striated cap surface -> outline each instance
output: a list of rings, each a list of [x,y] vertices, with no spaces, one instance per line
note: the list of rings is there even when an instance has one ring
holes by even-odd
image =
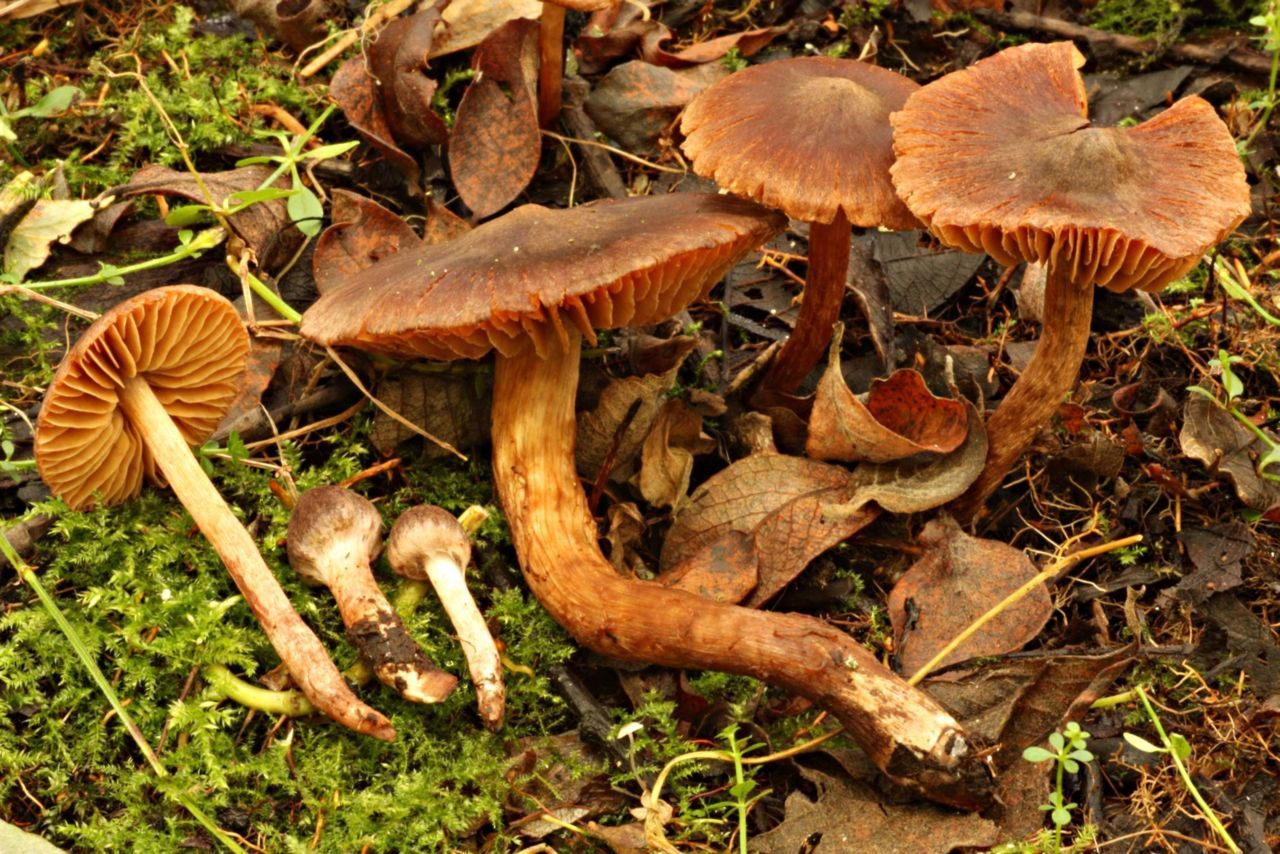
[[[840,209],[854,226],[902,229],[916,228],[920,224],[896,195],[888,174],[893,157],[890,117],[919,86],[900,74],[859,61],[821,57],[801,57],[752,66],[723,79],[699,94],[685,109],[680,127],[686,138],[681,149],[691,160],[695,172],[734,193],[807,222],[831,223]]]
[[[301,334],[322,344],[351,346],[400,358],[456,359],[481,357],[493,347],[506,355],[519,351],[530,338],[540,354],[571,325],[594,341],[593,329],[659,322],[705,294],[740,257],[783,227],[785,219],[750,202],[715,194],[680,193],[604,201],[564,210],[528,205],[485,223],[452,242],[403,250],[367,268],[344,285],[328,291],[303,315]]]
[[[1154,118],[1131,128],[1095,128],[1089,124],[1083,80],[1077,71],[1085,60],[1070,42],[1012,47],[920,89],[892,119],[897,160],[891,170],[896,189],[909,208],[945,243],[969,251],[984,251],[1005,265],[1024,260],[1066,265],[1077,284],[1100,284],[1114,290],[1157,289],[1191,269],[1205,251],[1228,235],[1250,212],[1249,189],[1229,131],[1207,102],[1192,95]]]
[[[138,376],[146,380],[190,446],[199,445],[214,431],[237,394],[249,348],[249,337],[234,307],[216,292],[188,284],[153,289],[114,306],[93,323],[67,353],[47,390],[34,439],[40,475],[54,493],[75,510],[93,505],[96,492],[107,505],[120,502],[138,495],[144,475],[157,483],[163,482],[142,437],[119,408],[119,392],[125,380]]]

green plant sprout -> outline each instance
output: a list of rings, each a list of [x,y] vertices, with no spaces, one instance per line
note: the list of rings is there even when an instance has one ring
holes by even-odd
[[[1123,738],[1128,744],[1139,751],[1150,754],[1164,753],[1170,756],[1185,786],[1200,809],[1205,820],[1227,848],[1234,854],[1240,854],[1240,849],[1195,785],[1184,763],[1192,754],[1192,747],[1185,737],[1177,733],[1168,734],[1142,686],[1137,686],[1134,691],[1141,702],[1161,741],[1159,746],[1133,733],[1123,732]]]
[[[98,688],[144,756],[158,778],[168,778],[168,772],[116,694],[110,682],[102,672],[86,644],[63,614],[52,597],[40,582],[33,568],[19,556],[2,531],[0,531],[0,551],[19,576],[34,592],[49,616],[62,633]],[[230,851],[245,854],[244,849],[219,828],[215,822],[200,810],[185,793],[161,786],[162,790],[181,805],[218,841]]]
[[[222,228],[214,226],[195,233],[185,228],[178,233],[179,246],[168,254],[132,264],[120,266],[101,263],[98,272],[84,276],[63,279],[21,283],[27,290],[42,291],[58,287],[94,285],[100,284],[123,285],[123,276],[143,271],[167,266],[189,257],[198,257],[204,252],[218,245],[225,239],[226,233]],[[12,274],[0,275],[0,283],[19,284],[17,277]]]
[[[1262,49],[1271,54],[1271,64],[1267,91],[1248,105],[1252,108],[1261,108],[1262,112],[1246,139],[1238,144],[1238,150],[1242,157],[1249,153],[1255,140],[1267,127],[1277,100],[1277,84],[1280,71],[1280,1],[1271,0],[1263,14],[1250,18],[1249,23],[1263,31],[1257,38]]]
[[[1040,806],[1040,810],[1049,812],[1054,828],[1052,851],[1062,851],[1062,830],[1072,821],[1072,812],[1079,808],[1075,802],[1065,802],[1064,777],[1066,773],[1077,774],[1081,763],[1093,762],[1094,756],[1087,748],[1089,733],[1081,729],[1078,723],[1073,721],[1067,723],[1061,732],[1053,732],[1047,738],[1052,751],[1036,745],[1027,747],[1022,754],[1024,760],[1037,764],[1052,760],[1056,763],[1055,788],[1048,796],[1048,803]]]
[[[49,91],[36,103],[30,106],[10,111],[6,109],[4,103],[0,100],[0,138],[16,161],[24,167],[29,166],[14,144],[19,138],[10,125],[13,121],[24,118],[48,118],[67,110],[76,98],[83,95],[80,89],[74,86],[67,85],[58,87]]]
[[[319,233],[323,212],[323,205],[315,194],[302,180],[298,170],[299,163],[306,162],[312,163],[340,156],[358,146],[358,141],[331,144],[304,151],[305,146],[337,107],[330,104],[303,133],[293,136],[280,131],[262,131],[257,135],[276,139],[282,147],[282,155],[254,156],[237,161],[237,167],[274,163],[278,166],[259,187],[258,193],[275,189],[272,185],[287,171],[290,175],[291,189],[286,192],[288,196],[287,209],[293,224],[308,237],[314,237]]]

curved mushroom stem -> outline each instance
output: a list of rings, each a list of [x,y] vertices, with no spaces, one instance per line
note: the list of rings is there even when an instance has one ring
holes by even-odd
[[[762,382],[762,389],[789,394],[805,379],[826,352],[830,343],[834,325],[839,318],[845,292],[853,228],[842,210],[838,210],[836,217],[830,224],[810,222],[808,268],[800,310],[792,333],[779,351]]]
[[[300,618],[263,559],[251,537],[204,474],[184,438],[144,378],[133,377],[126,380],[120,393],[120,404],[147,445],[174,492],[218,554],[278,654],[307,698],[327,716],[355,731],[384,740],[394,739],[395,731],[389,719],[360,700],[351,691],[315,634]]]
[[[538,118],[540,127],[547,128],[555,122],[561,111],[565,48],[563,35],[566,9],[549,0],[544,0],[540,19],[539,34]]]
[[[394,689],[409,701],[429,704],[441,702],[451,694],[457,683],[456,677],[436,667],[413,638],[378,586],[367,563],[361,563],[348,569],[341,583],[330,586],[350,639],[371,666],[374,674],[382,683]]]
[[[1076,381],[1088,344],[1095,285],[1082,286],[1072,282],[1067,271],[1049,267],[1045,284],[1042,335],[1030,362],[987,421],[988,455],[983,470],[966,492],[947,507],[948,512],[964,524],[970,521],[1054,414]]]
[[[621,578],[598,549],[595,527],[574,469],[575,402],[580,346],[579,333],[571,330],[568,348],[553,345],[545,361],[530,350],[496,360],[493,421],[494,477],[527,583],[549,613],[583,645],[610,657],[682,668],[712,669],[754,676],[809,698],[836,715],[882,770],[895,780],[941,802],[973,809],[991,798],[991,776],[965,731],[929,695],[906,685],[849,636],[816,619],[800,615],[763,612],[717,603],[683,591]]]
[[[486,622],[467,586],[464,569],[446,556],[429,558],[424,569],[459,638],[476,691],[479,712],[487,728],[494,731],[501,728],[505,710],[505,686],[502,676],[502,665],[498,649]]]

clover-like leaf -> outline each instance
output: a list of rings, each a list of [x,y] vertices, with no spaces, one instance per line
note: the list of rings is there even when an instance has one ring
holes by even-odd
[[[1162,753],[1167,752],[1165,748],[1156,745],[1139,736],[1126,732],[1123,735],[1124,740],[1132,747],[1144,753]]]
[[[1056,755],[1039,746],[1030,746],[1023,751],[1022,758],[1026,761],[1033,763],[1040,763],[1055,759]]]

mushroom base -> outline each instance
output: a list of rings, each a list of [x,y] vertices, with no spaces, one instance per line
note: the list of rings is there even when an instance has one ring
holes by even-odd
[[[1070,281],[1067,274],[1050,266],[1045,283],[1042,335],[1029,364],[987,421],[988,455],[983,470],[967,491],[948,506],[948,511],[964,524],[972,519],[1055,413],[1076,381],[1088,345],[1094,294],[1094,285],[1078,285]]]
[[[574,469],[575,403],[581,338],[572,330],[568,347],[553,347],[544,361],[531,352],[496,359],[493,417],[494,478],[527,583],[543,606],[581,643],[604,656],[676,667],[718,670],[756,677],[808,698],[835,714],[878,766],[893,779],[937,801],[965,808],[979,808],[991,801],[992,779],[973,742],[957,722],[928,695],[907,685],[846,634],[812,617],[759,611],[717,603],[686,592],[620,577],[598,548],[596,528]]]

